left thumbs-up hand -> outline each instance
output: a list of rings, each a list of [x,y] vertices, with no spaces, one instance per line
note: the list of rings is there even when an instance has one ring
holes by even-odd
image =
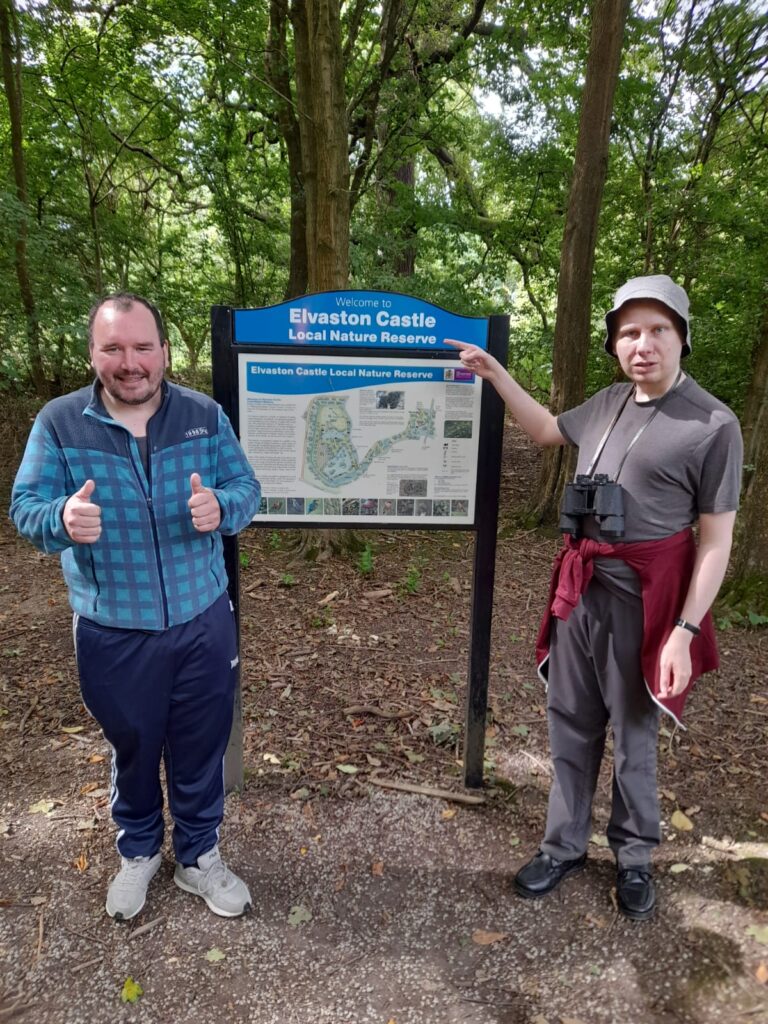
[[[197,473],[192,473],[190,478],[191,496],[187,503],[190,510],[194,528],[201,533],[214,531],[219,527],[221,520],[221,510],[216,496],[212,490],[202,485],[201,476]]]

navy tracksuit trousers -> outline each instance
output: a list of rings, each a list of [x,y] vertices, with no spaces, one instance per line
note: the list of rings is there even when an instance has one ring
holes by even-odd
[[[164,835],[163,798],[159,776],[160,762],[164,759],[169,806],[174,822],[173,842],[176,860],[187,867],[216,845],[224,806],[223,759],[231,729],[238,660],[235,621],[227,593],[194,619],[159,633],[108,628],[77,615],[74,622],[75,646],[83,700],[113,749],[111,811],[118,828],[117,847],[123,857],[153,856],[160,848]]]

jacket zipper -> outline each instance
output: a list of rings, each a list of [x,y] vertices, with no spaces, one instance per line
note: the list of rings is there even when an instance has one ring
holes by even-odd
[[[152,496],[151,455],[151,448],[149,427],[147,423],[146,437],[147,455],[147,464],[146,473],[148,487],[146,497],[146,502],[151,525],[161,594],[163,614],[163,628],[167,630],[169,623],[169,617],[166,591],[163,574],[156,520]],[[133,438],[130,432],[127,439],[131,463],[140,485],[144,489],[133,455],[131,444]]]

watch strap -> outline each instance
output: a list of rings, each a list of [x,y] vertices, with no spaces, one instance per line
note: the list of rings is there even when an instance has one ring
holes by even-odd
[[[694,636],[698,636],[701,632],[700,627],[693,624],[680,617],[675,620],[675,626],[682,628],[691,632]]]

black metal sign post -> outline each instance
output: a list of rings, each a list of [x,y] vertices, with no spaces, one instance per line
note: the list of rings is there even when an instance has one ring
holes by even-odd
[[[476,534],[472,591],[470,642],[465,727],[464,782],[468,788],[482,787],[491,635],[504,411],[504,404],[490,384],[482,382],[473,519],[459,522],[417,520],[335,521],[307,515],[298,522],[270,514],[269,527],[295,528],[416,529],[471,530]],[[282,310],[285,304],[262,311],[237,310],[219,305],[211,308],[212,336],[213,395],[228,416],[238,437],[242,438],[240,418],[241,376],[240,355],[264,356],[265,362],[276,359],[274,341],[267,330],[263,338],[240,338],[235,316]],[[421,366],[427,359],[454,360],[458,369],[461,365],[454,348],[377,351],[347,345],[343,353],[371,367],[385,366],[385,356],[394,356],[407,367],[408,360],[419,356]],[[225,783],[228,790],[243,786],[243,734],[241,689],[238,684],[233,725],[225,760]],[[472,323],[475,339],[506,366],[510,319],[501,315]],[[340,354],[339,348],[315,342],[340,331],[306,331],[311,341],[288,347],[284,342],[279,350],[282,367],[293,360]],[[237,537],[224,537],[224,552],[230,595],[240,636],[239,549]],[[343,292],[303,298],[326,302],[339,296],[376,296],[384,307],[409,310],[408,302],[416,306],[420,301],[389,293]],[[428,323],[430,319],[422,313],[400,315],[401,323],[409,315],[411,324]],[[394,320],[396,313],[380,312],[381,322]],[[461,323],[451,334],[462,340]],[[463,318],[445,312],[448,322]],[[303,323],[293,309],[292,323]],[[483,331],[482,341],[476,337],[479,323]],[[290,339],[302,332],[290,328]],[[344,337],[359,337],[351,332]],[[254,466],[258,478],[260,467]]]

